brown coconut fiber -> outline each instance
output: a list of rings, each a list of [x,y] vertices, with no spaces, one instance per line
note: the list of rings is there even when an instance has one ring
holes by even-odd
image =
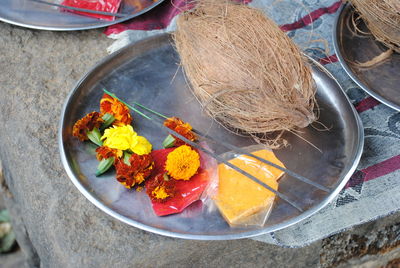
[[[317,118],[314,112],[316,88],[312,76],[310,67],[306,59],[294,43],[272,20],[268,18],[259,10],[243,5],[224,0],[214,1],[210,0],[196,1],[196,8],[190,11],[185,12],[177,19],[177,30],[174,36],[176,46],[181,58],[181,63],[195,95],[207,113],[228,129],[243,134],[248,134],[272,147],[277,147],[286,143],[280,136],[285,131],[296,131],[307,126]]]
[[[361,16],[361,17],[367,25],[373,36],[379,41],[389,48],[400,54],[400,0],[350,0],[349,2],[353,5]]]

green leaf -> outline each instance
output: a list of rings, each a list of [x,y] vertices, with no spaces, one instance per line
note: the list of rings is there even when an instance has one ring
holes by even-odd
[[[170,148],[174,146],[175,144],[176,139],[171,135],[168,135],[165,139],[162,144],[164,148]]]
[[[101,127],[100,130],[104,130],[105,129],[109,126],[115,121],[115,117],[112,115],[108,113],[104,114],[102,118],[104,121],[104,122]]]
[[[91,141],[97,145],[102,147],[103,143],[101,140],[101,134],[98,128],[94,128],[92,131],[88,131],[87,134],[88,137],[90,141]]]
[[[97,170],[95,175],[98,176],[99,176],[104,173],[113,165],[114,161],[114,157],[109,157],[111,158],[103,159],[101,160],[98,165]]]
[[[8,211],[4,209],[5,210],[1,210],[0,213],[0,222],[9,222],[11,220],[10,217],[9,213]]]
[[[123,159],[125,164],[129,165],[130,166],[129,158],[133,155],[125,151],[124,152],[124,159]]]
[[[10,251],[14,245],[15,241],[16,241],[14,232],[12,231],[11,231],[3,237],[0,241],[0,253],[6,253]]]

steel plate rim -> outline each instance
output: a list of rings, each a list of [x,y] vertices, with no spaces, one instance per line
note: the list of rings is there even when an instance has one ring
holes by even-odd
[[[157,35],[140,40],[129,45],[107,56],[90,68],[75,85],[73,89],[68,93],[61,112],[61,119],[59,124],[58,139],[59,150],[62,164],[70,180],[87,199],[98,208],[107,214],[129,225],[140,229],[146,231],[173,238],[178,238],[192,240],[231,240],[249,238],[263,235],[289,227],[311,216],[323,208],[334,199],[346,184],[356,169],[360,161],[362,155],[364,144],[364,131],[362,122],[356,110],[345,93],[337,79],[322,65],[309,57],[314,64],[332,78],[337,85],[350,106],[356,120],[357,128],[358,140],[356,153],[352,160],[353,162],[346,172],[346,174],[338,186],[323,200],[319,204],[312,207],[299,215],[281,223],[273,225],[269,227],[257,230],[235,234],[223,235],[199,235],[169,231],[149,226],[124,216],[114,211],[103,204],[89,191],[83,187],[79,180],[75,175],[67,159],[63,141],[63,130],[64,120],[70,100],[80,86],[92,72],[118,55],[124,52],[134,46],[139,45],[143,42],[158,38],[163,35],[169,34],[157,34]]]
[[[95,25],[83,27],[62,27],[44,26],[40,26],[23,23],[18,22],[0,17],[0,21],[10,24],[25,28],[37,30],[56,31],[74,31],[89,30],[107,27],[116,24],[121,23],[139,16],[149,11],[157,6],[163,2],[165,1],[163,0],[158,0],[158,1],[154,3],[148,7],[134,14],[127,16],[127,18],[123,18],[108,22],[102,20],[98,20],[103,23],[100,23],[96,25]]]
[[[350,4],[346,2],[340,9],[335,19],[333,30],[333,44],[336,55],[342,67],[345,71],[347,75],[351,78],[353,82],[357,84],[361,89],[374,98],[379,101],[383,104],[395,110],[400,111],[400,105],[395,104],[373,91],[365,84],[357,78],[356,74],[354,73],[346,62],[343,56],[340,51],[338,36],[339,27],[338,26],[341,18],[345,10]]]

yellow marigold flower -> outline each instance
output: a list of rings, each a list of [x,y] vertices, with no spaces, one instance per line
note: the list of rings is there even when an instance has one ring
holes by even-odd
[[[103,145],[113,149],[126,150],[130,150],[134,153],[140,155],[144,155],[150,153],[152,149],[152,145],[145,137],[139,136],[137,134],[133,129],[131,125],[125,125],[123,126],[116,126],[106,129],[103,136],[100,138],[104,141]]]
[[[131,148],[135,146],[138,142],[137,138],[137,134],[133,129],[131,125],[127,125],[123,126],[119,126],[121,127],[116,126],[106,129],[103,136],[102,135],[101,140],[105,140],[104,141],[103,145],[113,149],[126,150]]]
[[[170,176],[177,180],[189,180],[192,176],[196,174],[197,171],[200,166],[200,158],[198,153],[189,146],[183,145],[173,151],[168,154],[165,169]]]
[[[138,136],[136,137],[137,141],[136,145],[130,148],[133,153],[140,155],[148,154],[150,153],[152,149],[152,145],[145,137],[141,136]]]

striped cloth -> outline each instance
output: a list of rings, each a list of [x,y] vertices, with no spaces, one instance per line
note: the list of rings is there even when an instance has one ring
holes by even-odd
[[[327,67],[332,74],[338,79],[358,112],[363,122],[365,130],[365,144],[363,156],[357,170],[335,200],[319,212],[307,219],[283,230],[253,238],[256,240],[288,247],[300,247],[365,222],[371,221],[398,211],[400,207],[400,183],[398,179],[400,175],[400,113],[385,106],[362,91],[346,74],[339,64],[332,45],[332,31],[335,17],[341,5],[341,1],[331,0],[286,0],[282,1],[268,0],[252,0],[249,5],[262,9],[281,26],[284,31],[300,46],[305,48],[305,52],[318,60]],[[155,34],[171,31],[175,28],[174,18],[185,6],[185,0],[167,0],[162,4],[144,15],[122,24],[117,24],[106,29],[105,35],[116,40],[108,49],[110,53],[130,43]],[[309,39],[325,41],[309,43]]]

